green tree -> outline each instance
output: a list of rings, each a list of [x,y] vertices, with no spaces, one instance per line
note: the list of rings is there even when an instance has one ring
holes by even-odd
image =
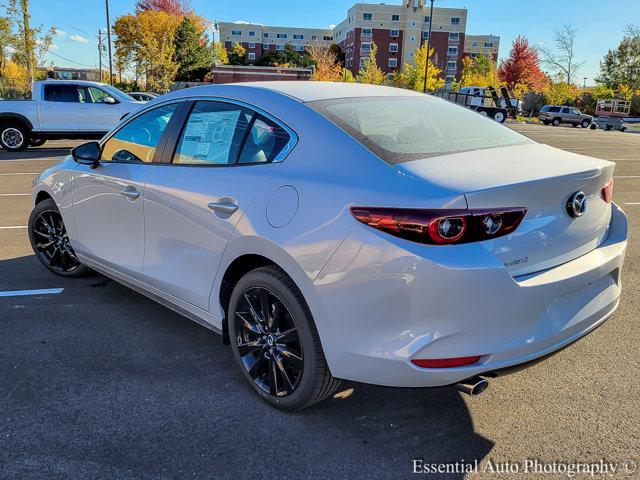
[[[385,81],[385,75],[381,68],[376,63],[377,46],[374,41],[371,44],[371,50],[368,57],[365,59],[363,67],[360,70],[356,78],[357,82],[362,83],[380,85]]]
[[[460,86],[499,87],[500,81],[498,77],[497,66],[493,59],[483,54],[481,54],[474,58],[467,57],[463,58],[463,67],[460,82]]]
[[[640,90],[640,30],[630,27],[617,48],[613,50],[609,50],[603,59],[600,64],[600,75],[595,79],[598,83],[618,91],[625,90],[632,93],[632,95]]]
[[[229,64],[234,65],[240,65],[244,64],[245,55],[247,50],[239,43],[235,42],[230,52],[228,52],[228,58]]]
[[[431,47],[429,50],[429,55],[427,55],[427,45],[425,41],[421,47],[417,48],[414,55],[415,65],[405,63],[403,70],[395,75],[393,80],[393,84],[398,87],[420,91],[424,89],[425,70],[425,66],[428,57],[429,66],[428,71],[429,75],[427,81],[427,90],[432,91],[442,87],[445,83],[440,76],[442,70],[437,68],[433,60],[435,53],[435,48]]]
[[[296,50],[294,46],[289,43],[285,45],[284,49],[277,52],[269,51],[255,64],[263,66],[272,66],[285,68],[289,67],[294,68],[307,68],[314,64],[313,60],[307,52],[301,53]]]
[[[208,45],[207,39],[192,20],[190,16],[186,14],[178,26],[175,35],[175,52],[173,56],[173,61],[179,65],[176,77],[176,80],[187,81],[191,81],[195,72],[211,65],[212,61],[212,52]]]

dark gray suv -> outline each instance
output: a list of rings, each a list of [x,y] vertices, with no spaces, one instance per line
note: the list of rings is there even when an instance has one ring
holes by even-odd
[[[570,124],[576,127],[588,128],[592,122],[593,118],[592,116],[584,114],[574,107],[564,106],[554,106],[546,105],[540,110],[539,119],[546,125],[558,126],[562,123]]]

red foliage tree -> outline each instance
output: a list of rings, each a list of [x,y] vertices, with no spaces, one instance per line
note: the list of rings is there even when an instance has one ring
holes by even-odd
[[[548,81],[547,76],[540,70],[540,62],[537,50],[529,44],[528,40],[523,36],[519,36],[514,40],[513,45],[508,58],[502,60],[500,64],[498,72],[500,80],[505,83],[511,89],[515,89],[524,86],[529,89],[535,91],[540,91],[544,89]]]
[[[151,10],[158,11],[162,11],[170,14],[183,16],[189,14],[191,11],[189,0],[138,0],[136,3],[136,10],[141,11]]]

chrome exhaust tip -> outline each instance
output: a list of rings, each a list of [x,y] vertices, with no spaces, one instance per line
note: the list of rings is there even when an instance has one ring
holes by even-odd
[[[489,384],[487,379],[481,376],[477,376],[455,385],[456,389],[461,392],[467,394],[471,396],[477,396],[484,392],[487,388]]]

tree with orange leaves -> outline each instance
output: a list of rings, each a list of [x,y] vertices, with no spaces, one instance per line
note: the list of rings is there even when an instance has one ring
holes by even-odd
[[[523,36],[519,36],[514,41],[508,58],[502,60],[498,72],[500,80],[506,84],[508,88],[515,92],[523,93],[526,91],[544,91],[548,85],[548,78],[540,68],[540,61],[537,50],[529,44],[528,40]]]

